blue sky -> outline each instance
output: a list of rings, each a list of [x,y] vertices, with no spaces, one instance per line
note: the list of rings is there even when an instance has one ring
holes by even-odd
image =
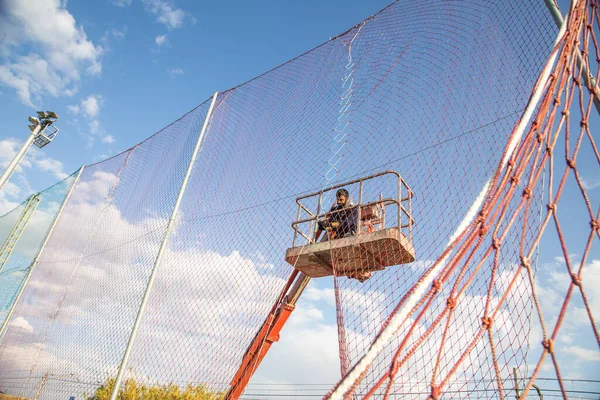
[[[240,84],[320,44],[383,8],[389,1],[336,1],[280,2],[276,1],[236,2],[213,2],[146,0],[128,0],[72,1],[45,0],[21,5],[19,9],[0,15],[4,32],[0,44],[3,67],[0,74],[0,108],[4,117],[0,121],[0,141],[13,138],[21,142],[28,133],[26,118],[38,109],[55,110],[60,118],[57,124],[61,130],[55,142],[45,148],[38,158],[56,160],[26,171],[25,176],[33,189],[39,190],[50,185],[65,173],[70,173],[81,165],[96,162],[132,146],[173,121],[211,96],[214,91],[222,91]],[[32,83],[28,92],[23,90],[24,83],[15,82],[19,77],[41,82],[39,88]],[[49,38],[60,31],[65,38],[59,44]],[[6,163],[7,149],[17,147],[4,142],[2,162]],[[22,15],[31,15],[39,24],[27,23]],[[44,81],[36,67],[53,78]],[[6,9],[18,3],[12,0],[3,2]],[[58,52],[63,52],[59,60],[50,60]],[[14,198],[25,199],[25,191]],[[38,53],[41,60],[30,58]],[[39,64],[48,60],[47,68]]]
[[[27,135],[27,117],[37,109],[50,109],[59,113],[61,131],[55,142],[41,151],[33,149],[23,167],[0,197],[5,210],[31,193],[49,186],[82,165],[99,161],[130,147],[159,130],[211,96],[214,91],[224,91],[258,75],[312,48],[347,29],[387,5],[387,1],[353,2],[331,1],[287,2],[265,1],[229,3],[155,0],[75,1],[64,2],[41,0],[34,4],[5,0],[0,18],[0,55],[2,62],[0,69],[0,109],[4,110],[0,124],[0,162],[7,163],[10,154]],[[337,345],[333,293],[330,280],[314,282],[304,297],[307,301],[301,305],[257,376],[264,382],[316,382],[317,371],[328,383],[336,379]],[[548,291],[563,280],[559,250],[540,261],[550,270],[557,273],[539,281]],[[281,371],[282,362],[298,356],[295,363],[296,375],[291,378]],[[323,352],[327,362],[315,369],[311,352]],[[47,73],[51,80],[40,81],[41,72]],[[29,15],[37,24],[28,23],[24,15]],[[595,185],[596,176],[585,176]],[[299,342],[305,352],[298,354]]]

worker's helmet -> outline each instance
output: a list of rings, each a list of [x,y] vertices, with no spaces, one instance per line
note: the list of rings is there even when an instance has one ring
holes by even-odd
[[[336,195],[336,197],[341,197],[339,196],[343,195],[347,198],[349,197],[349,193],[346,189],[342,188],[342,189],[337,190]]]

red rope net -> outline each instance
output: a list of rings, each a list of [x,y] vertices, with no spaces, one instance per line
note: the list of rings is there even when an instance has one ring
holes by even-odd
[[[598,30],[598,2],[577,1],[572,4],[566,28],[554,50],[558,57],[549,59],[547,66],[553,68],[546,81],[542,73],[529,101],[536,107],[534,118],[528,121],[526,111],[515,126],[489,187],[482,184],[483,204],[475,202],[473,218],[466,217],[467,226],[458,229],[443,252],[434,259],[407,265],[402,273],[369,280],[369,287],[341,276],[336,277],[337,300],[344,378],[330,394],[330,398],[498,398],[535,396],[539,394],[564,397],[597,393],[600,338],[598,324],[600,307],[597,284],[600,273],[597,248],[599,235],[598,195],[594,191],[600,158],[590,126],[598,120],[598,76],[600,55],[596,38]],[[388,285],[404,291],[390,315],[384,310]],[[572,378],[588,378],[589,385],[583,391],[568,384]],[[395,250],[390,246],[378,248],[380,258]],[[343,264],[345,254],[340,254],[331,258]],[[417,280],[409,274],[416,270],[420,270]],[[535,95],[537,89],[542,96],[538,104]],[[415,242],[415,250],[418,254],[421,243]],[[521,137],[519,126],[527,127]],[[549,377],[536,382],[540,375]]]

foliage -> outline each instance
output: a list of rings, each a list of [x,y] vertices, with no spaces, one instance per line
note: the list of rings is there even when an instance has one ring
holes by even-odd
[[[27,399],[19,397],[8,395],[1,392],[0,393],[0,400],[27,400]]]
[[[120,390],[117,399],[122,400],[220,400],[224,399],[226,392],[220,392],[214,391],[204,385],[196,386],[189,385],[183,389],[174,384],[149,386],[143,384],[138,382],[133,379],[128,379]],[[92,396],[86,396],[86,400],[109,400],[115,382],[115,378],[108,378],[105,383],[98,387]]]

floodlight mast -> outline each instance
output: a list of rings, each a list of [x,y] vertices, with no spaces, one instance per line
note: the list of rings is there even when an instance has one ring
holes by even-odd
[[[31,146],[33,144],[40,148],[51,142],[58,132],[58,129],[53,124],[58,118],[57,114],[51,111],[41,112],[43,111],[37,111],[39,118],[29,117],[31,133],[23,145],[0,178],[0,192],[12,175],[20,163]],[[46,135],[45,130],[49,128],[50,133]]]

